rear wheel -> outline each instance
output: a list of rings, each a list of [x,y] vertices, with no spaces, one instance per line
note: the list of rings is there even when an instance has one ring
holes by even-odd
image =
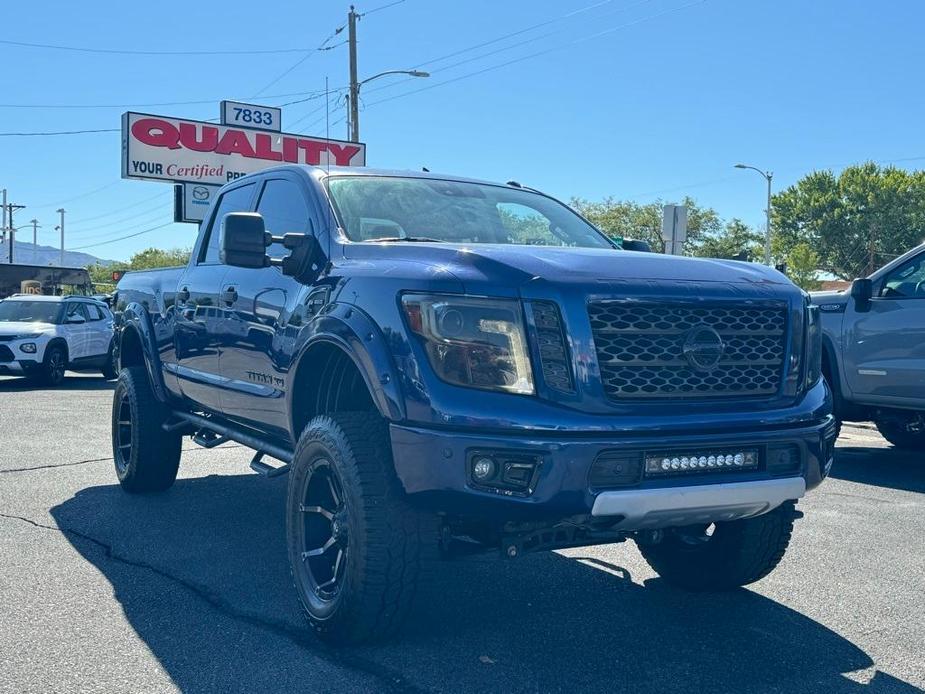
[[[46,349],[44,358],[39,377],[42,383],[49,386],[58,386],[63,382],[67,363],[67,352],[63,346],[57,344],[51,346]]]
[[[728,590],[754,582],[769,574],[781,560],[790,541],[795,515],[795,503],[790,501],[761,516],[706,526],[690,526],[667,530],[661,542],[654,544],[639,544],[640,552],[651,567],[655,571],[670,584],[690,590]]]
[[[887,419],[876,420],[875,425],[883,437],[897,448],[912,450],[925,450],[925,423],[922,415],[912,414],[908,418],[894,417]]]
[[[162,427],[169,414],[168,410],[154,395],[144,367],[134,366],[122,369],[114,393],[112,416],[112,446],[116,473],[122,488],[131,493],[162,491],[170,487],[176,479],[181,452],[182,438],[180,434],[167,432]]]
[[[287,510],[287,541],[293,581],[305,613],[314,630],[325,640],[338,643],[352,643],[388,637],[398,630],[409,611],[428,562],[437,550],[436,518],[410,508],[392,468],[387,426],[378,415],[360,412],[315,417],[300,436],[291,466]]]

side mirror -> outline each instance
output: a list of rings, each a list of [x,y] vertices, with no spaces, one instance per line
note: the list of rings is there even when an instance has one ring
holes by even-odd
[[[266,253],[267,241],[264,220],[260,214],[245,212],[233,212],[225,215],[221,221],[219,257],[221,263],[237,267],[248,268],[262,268],[270,265]]]
[[[853,281],[850,290],[850,294],[857,304],[863,305],[868,303],[871,299],[873,294],[872,280],[865,278],[858,278]]]
[[[625,250],[643,252],[652,252],[650,244],[644,240],[624,239],[622,243],[622,248]]]

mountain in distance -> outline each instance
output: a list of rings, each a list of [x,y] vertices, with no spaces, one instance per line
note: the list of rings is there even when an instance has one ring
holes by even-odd
[[[24,242],[17,240],[15,244],[13,256],[14,263],[46,266],[51,265],[56,266],[60,265],[60,249],[49,246],[40,245],[35,246],[31,243]],[[116,261],[99,258],[88,253],[64,250],[64,267],[85,267],[92,264],[99,264],[105,266],[111,265]],[[8,263],[9,241],[5,240],[0,249],[0,263]]]

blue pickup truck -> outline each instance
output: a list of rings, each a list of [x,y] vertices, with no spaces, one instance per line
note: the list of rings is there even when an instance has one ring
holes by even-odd
[[[831,466],[835,433],[829,391],[820,376],[821,343],[818,313],[806,295],[779,273],[760,265],[622,250],[581,216],[551,197],[513,182],[498,184],[426,173],[283,166],[243,177],[222,188],[201,229],[188,267],[127,274],[117,287],[119,381],[113,397],[112,436],[117,478],[128,493],[166,490],[176,479],[183,435],[208,448],[232,439],[255,450],[251,468],[267,477],[288,473],[287,540],[294,585],[310,623],[323,638],[342,643],[386,636],[398,629],[430,561],[483,551],[511,559],[530,552],[634,540],[653,569],[672,585],[694,590],[729,589],[758,580],[777,566],[790,540],[798,499],[824,479]]]

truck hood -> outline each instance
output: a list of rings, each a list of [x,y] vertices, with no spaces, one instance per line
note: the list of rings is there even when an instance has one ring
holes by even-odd
[[[791,285],[788,279],[775,270],[759,264],[725,260],[679,257],[660,254],[603,249],[569,248],[493,244],[471,244],[395,242],[373,244],[361,243],[344,245],[345,258],[357,260],[419,264],[423,268],[438,267],[453,274],[468,286],[474,283],[486,283],[516,287],[532,281],[589,285],[624,280],[660,280],[674,282],[711,282],[756,285]]]
[[[13,335],[30,334],[52,332],[55,326],[45,323],[37,322],[0,321],[0,335],[6,336]]]

